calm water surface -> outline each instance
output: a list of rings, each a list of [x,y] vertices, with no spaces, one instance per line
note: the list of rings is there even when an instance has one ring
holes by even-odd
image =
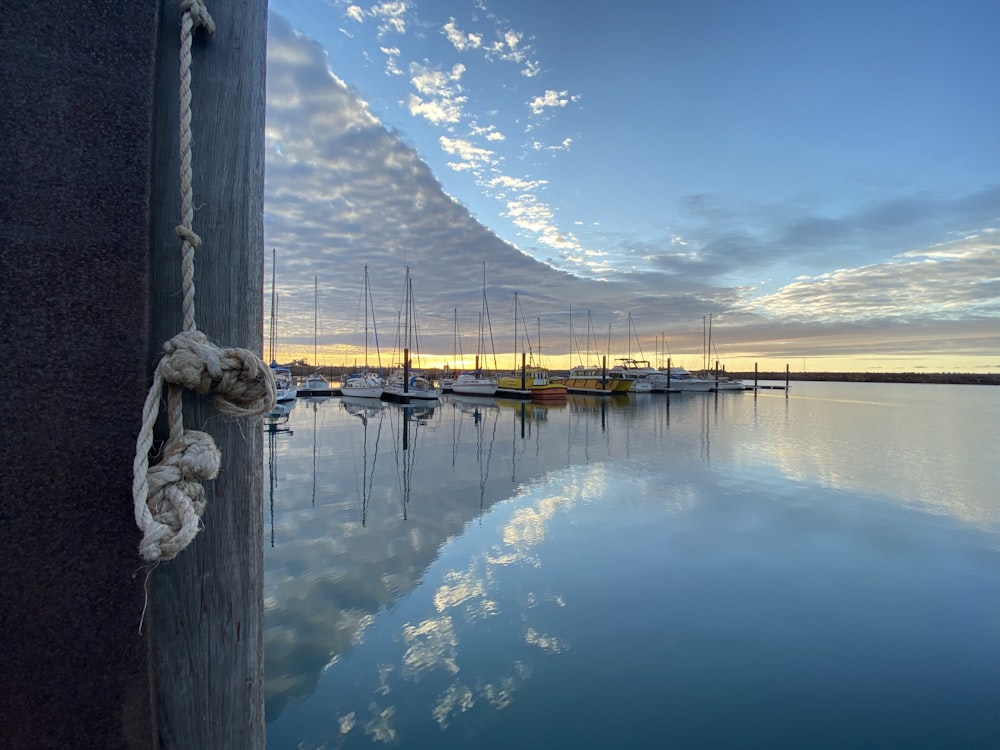
[[[266,426],[265,669],[269,749],[364,748],[699,748],[999,748],[1000,724],[1000,387],[794,383],[787,399],[782,392],[570,397],[564,405],[542,406],[495,399],[444,397],[433,409],[339,399],[304,400]]]

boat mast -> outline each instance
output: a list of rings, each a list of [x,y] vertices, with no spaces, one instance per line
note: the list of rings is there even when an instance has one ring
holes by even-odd
[[[536,317],[537,325],[538,347],[538,366],[540,367],[542,363],[541,352],[542,351],[541,338],[540,317]]]
[[[632,360],[631,353],[632,327],[632,321],[631,314],[629,311],[628,315],[627,342],[627,352],[628,360]]]
[[[276,249],[272,247],[272,279],[271,302],[270,331],[269,329],[269,360],[274,363],[275,327],[276,299],[275,279],[276,277]]]
[[[370,294],[368,286],[368,266],[366,262],[364,266],[364,275],[363,294],[365,298],[365,317],[364,326],[365,334],[364,341],[365,363],[365,372],[367,375],[368,369],[368,301]]]
[[[319,370],[318,353],[318,277],[314,275],[314,365],[317,370]]]
[[[486,292],[486,264],[483,260],[483,293],[482,308],[485,314],[485,321],[489,331],[491,348],[494,362],[493,367],[493,372],[496,373],[499,369],[496,359],[495,344],[493,339],[493,335]],[[483,354],[485,359],[485,348]]]

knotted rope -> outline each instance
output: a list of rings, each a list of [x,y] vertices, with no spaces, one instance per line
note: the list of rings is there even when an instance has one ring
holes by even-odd
[[[180,59],[180,172],[181,224],[175,230],[181,240],[181,256],[183,331],[166,342],[144,405],[142,427],[137,439],[133,486],[134,515],[143,536],[139,549],[144,560],[152,561],[172,559],[191,542],[198,530],[205,503],[205,490],[200,482],[217,477],[222,457],[212,437],[205,432],[184,429],[182,393],[185,388],[204,395],[213,394],[216,409],[231,417],[247,417],[263,415],[274,408],[276,392],[273,374],[257,354],[243,348],[219,348],[197,329],[195,318],[194,252],[203,242],[193,230],[191,103],[191,42],[194,29],[201,27],[214,34],[215,26],[203,0],[182,0]],[[161,462],[149,468],[149,456],[164,383],[168,385],[167,399],[169,434]]]

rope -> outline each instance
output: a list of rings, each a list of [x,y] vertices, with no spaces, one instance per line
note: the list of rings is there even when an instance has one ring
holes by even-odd
[[[146,561],[171,560],[191,542],[200,528],[200,518],[205,508],[205,489],[200,482],[217,477],[222,457],[210,434],[183,428],[183,389],[213,396],[216,409],[234,418],[260,416],[274,408],[276,392],[273,374],[257,354],[242,348],[219,348],[197,329],[195,314],[194,253],[203,242],[193,229],[191,101],[191,43],[193,31],[200,27],[214,34],[215,24],[202,0],[182,0],[180,59],[180,176],[181,224],[174,229],[181,240],[181,258],[183,331],[166,342],[144,405],[133,470],[133,496],[135,521],[144,534],[138,550]],[[161,462],[149,468],[149,454],[153,444],[153,432],[165,383],[167,387],[168,437]]]

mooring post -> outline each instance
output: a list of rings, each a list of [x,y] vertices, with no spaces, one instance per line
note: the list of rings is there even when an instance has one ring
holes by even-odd
[[[408,402],[409,386],[409,369],[410,361],[408,348],[404,348],[403,365],[403,398],[404,402]]]
[[[786,362],[786,366],[785,391],[785,395],[787,399],[789,389],[790,375],[790,367]]]
[[[159,742],[163,748],[255,749],[264,747],[263,676],[263,435],[257,420],[241,422],[221,416],[208,398],[184,393],[184,425],[211,433],[222,455],[218,478],[205,482],[207,501],[200,532],[186,549],[151,572],[147,616]],[[221,346],[262,351],[263,317],[263,186],[267,0],[238,0],[218,4],[207,1],[216,31],[197,28],[193,34],[191,69],[192,190],[196,209],[192,228],[202,241],[194,256],[197,328]],[[182,330],[180,244],[175,228],[180,222],[179,86],[180,2],[164,0],[158,29],[152,231],[151,345],[147,365],[152,370],[163,343]]]

